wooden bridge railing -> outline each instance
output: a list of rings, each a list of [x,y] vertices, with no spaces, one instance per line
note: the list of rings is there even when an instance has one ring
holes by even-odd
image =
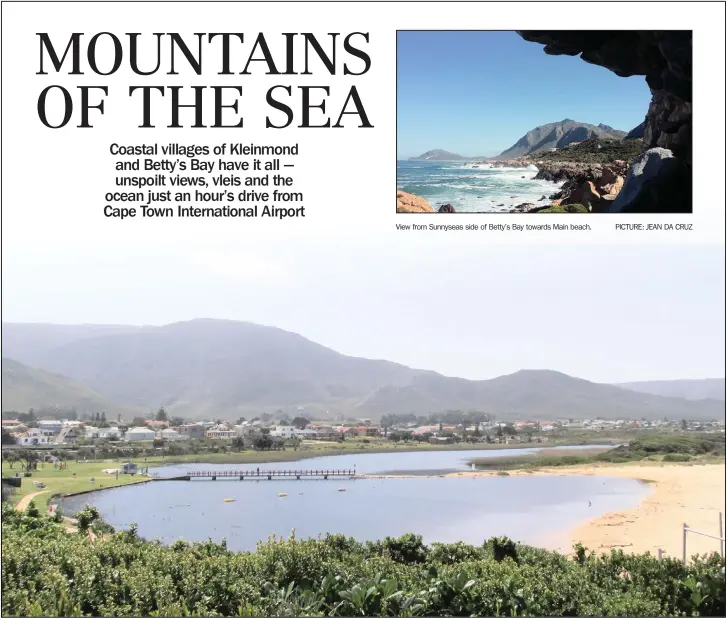
[[[346,470],[342,469],[336,470],[257,470],[236,470],[214,471],[195,471],[187,472],[186,475],[190,477],[209,477],[213,478],[222,477],[285,477],[320,476],[324,477],[333,476],[355,476],[356,470]]]

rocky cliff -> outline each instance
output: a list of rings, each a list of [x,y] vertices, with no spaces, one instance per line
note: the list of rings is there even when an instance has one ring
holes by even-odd
[[[627,178],[629,201],[620,198],[617,208],[619,212],[691,212],[692,114],[692,31],[520,31],[519,35],[528,41],[544,44],[545,54],[579,56],[587,62],[605,67],[620,76],[644,75],[652,93],[652,100],[645,118],[643,136],[645,150],[656,149],[645,157],[652,162],[651,167],[643,164]],[[657,164],[663,173],[644,174],[642,170],[655,168]],[[677,159],[666,165],[659,163],[672,158]]]
[[[622,139],[627,133],[614,129],[605,124],[593,125],[568,119],[551,123],[535,128],[524,135],[512,146],[493,159],[510,159],[554,148],[563,148],[572,144],[594,139]]]

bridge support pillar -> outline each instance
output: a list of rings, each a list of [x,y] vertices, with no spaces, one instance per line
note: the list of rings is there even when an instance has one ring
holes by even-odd
[[[241,481],[244,480],[244,476],[242,475],[241,474],[239,478]]]
[[[211,480],[215,481],[217,477],[216,476],[212,476],[211,479]]]
[[[324,480],[327,480],[328,476],[329,475],[324,475]]]
[[[301,476],[300,478],[300,475],[297,475],[297,480],[300,480]]]
[[[272,476],[270,475],[267,476],[268,480],[272,480]]]

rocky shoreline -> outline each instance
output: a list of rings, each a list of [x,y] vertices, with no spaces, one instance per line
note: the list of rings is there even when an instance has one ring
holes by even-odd
[[[495,211],[477,211],[475,212],[526,213],[553,212],[609,212],[610,208],[624,185],[628,165],[624,160],[606,164],[577,163],[568,161],[564,162],[536,161],[526,158],[498,161],[488,161],[487,164],[497,167],[528,167],[534,165],[539,169],[534,179],[564,183],[560,190],[549,196],[544,196],[536,203],[522,203],[511,208]],[[457,213],[452,204],[443,204],[437,209],[425,199],[412,194],[397,190],[397,213]]]
[[[608,213],[631,212],[691,212],[691,170],[670,150],[656,146],[644,151],[629,162],[622,160],[615,160],[608,163],[589,163],[569,161],[536,160],[528,157],[498,161],[486,161],[496,167],[522,167],[535,166],[539,170],[533,179],[564,183],[558,191],[549,196],[544,196],[536,203],[526,202],[513,207],[498,206],[502,210],[474,211],[467,212],[532,213]],[[452,204],[443,204],[436,208],[425,199],[402,191],[397,191],[397,212],[426,212],[457,213]]]

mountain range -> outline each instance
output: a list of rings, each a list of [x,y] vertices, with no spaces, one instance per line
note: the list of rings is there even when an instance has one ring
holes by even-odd
[[[515,144],[498,155],[493,157],[465,157],[445,150],[437,149],[428,151],[416,157],[410,157],[408,161],[446,161],[495,160],[515,158],[555,148],[562,148],[570,144],[581,142],[591,139],[633,139],[643,136],[644,122],[627,134],[625,131],[618,130],[604,124],[593,125],[568,119],[559,122],[555,122],[540,126],[528,132],[518,140]]]
[[[75,326],[2,323],[2,411],[62,406],[88,410],[106,407],[113,415],[117,410],[150,412],[163,405],[171,414],[191,418],[231,418],[281,409],[293,413],[304,410],[311,416],[325,419],[326,413],[376,419],[384,414],[431,414],[450,409],[475,410],[491,413],[498,418],[674,418],[703,419],[724,418],[724,403],[710,399],[698,401],[655,394],[587,381],[549,370],[526,370],[488,380],[471,380],[449,377],[383,360],[372,360],[344,355],[297,335],[277,328],[236,321],[201,319],[155,327],[79,325]]]

